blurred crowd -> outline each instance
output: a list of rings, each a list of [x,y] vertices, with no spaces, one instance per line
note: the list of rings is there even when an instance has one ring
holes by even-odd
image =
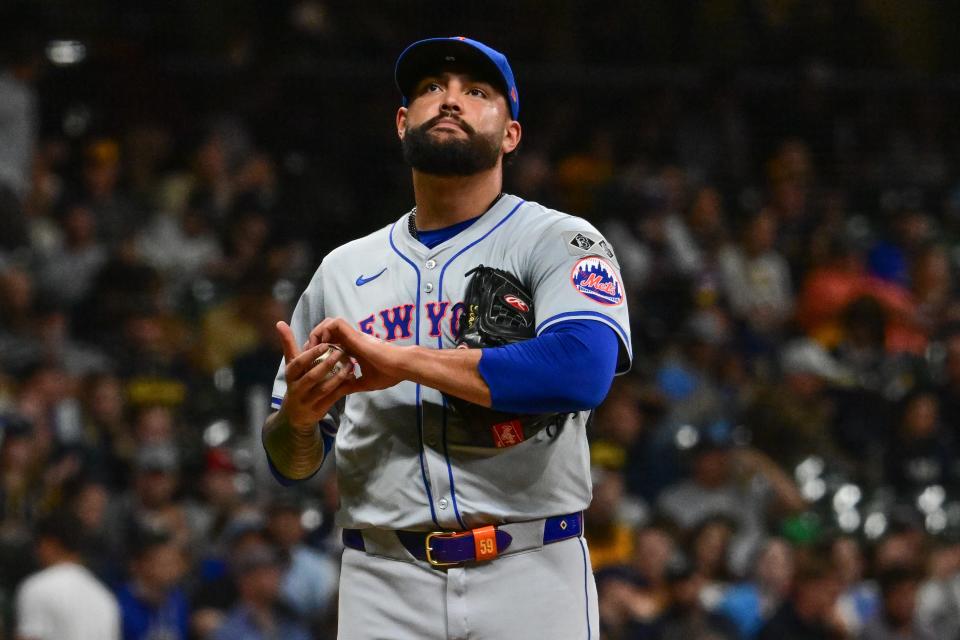
[[[720,74],[681,85],[669,77],[620,88],[623,98],[547,83],[523,85],[525,140],[506,172],[508,191],[591,220],[614,245],[628,291],[635,353],[635,370],[617,380],[591,425],[594,496],[585,525],[600,595],[601,637],[609,640],[856,638],[960,639],[960,304],[955,296],[960,255],[960,191],[956,95],[951,85],[846,88],[829,67],[813,65],[783,81]],[[301,488],[281,489],[268,474],[258,436],[282,353],[275,330],[325,252],[394,219],[413,204],[405,171],[390,135],[393,102],[388,74],[358,81],[385,85],[349,105],[303,101],[305,89],[260,84],[266,98],[201,108],[188,118],[131,117],[104,124],[109,96],[49,116],[65,90],[50,89],[51,68],[33,42],[9,40],[0,65],[0,639],[43,628],[42,598],[71,588],[79,611],[115,610],[124,639],[335,638],[339,543],[333,463]],[[311,151],[278,123],[288,118],[332,146]],[[317,3],[299,2],[298,25],[325,24]],[[355,153],[339,147],[358,129]]]

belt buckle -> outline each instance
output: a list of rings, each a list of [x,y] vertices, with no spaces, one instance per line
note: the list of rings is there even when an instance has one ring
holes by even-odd
[[[435,568],[445,568],[462,566],[464,562],[445,562],[437,559],[432,556],[432,552],[431,541],[435,538],[451,538],[459,532],[434,531],[429,533],[425,539],[425,552],[428,563]]]

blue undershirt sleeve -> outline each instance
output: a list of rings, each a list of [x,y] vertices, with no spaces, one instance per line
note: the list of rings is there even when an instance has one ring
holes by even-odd
[[[477,369],[490,389],[493,408],[500,411],[526,413],[570,412],[591,409],[599,405],[605,397],[613,381],[618,356],[619,340],[615,332],[603,322],[589,320],[571,320],[553,325],[536,338],[502,347],[484,349]]]

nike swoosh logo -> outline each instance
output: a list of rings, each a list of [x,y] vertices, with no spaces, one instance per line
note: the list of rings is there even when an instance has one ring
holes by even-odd
[[[382,271],[370,277],[366,278],[363,277],[362,274],[358,277],[355,284],[359,287],[377,278],[385,272],[388,268],[384,268]]]

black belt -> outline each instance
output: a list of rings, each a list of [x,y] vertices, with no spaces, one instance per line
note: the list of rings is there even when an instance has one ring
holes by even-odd
[[[463,531],[438,531],[430,532],[397,530],[393,532],[404,549],[415,559],[428,562],[434,567],[443,568],[462,566],[466,563],[488,561],[507,553],[515,553],[580,536],[583,528],[583,513],[577,513],[551,517],[546,519],[484,527]],[[342,542],[348,548],[366,552],[367,546],[361,529],[343,529]],[[515,543],[514,539],[519,529],[538,528],[542,526],[542,536],[523,536],[528,540],[524,543]]]

